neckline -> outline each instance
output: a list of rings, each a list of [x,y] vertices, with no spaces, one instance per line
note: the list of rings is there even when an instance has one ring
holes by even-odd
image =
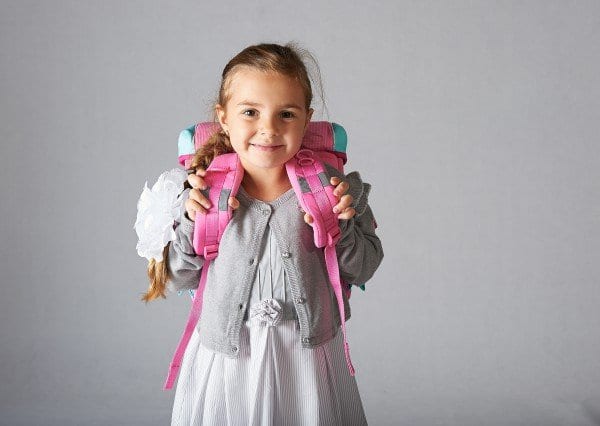
[[[274,200],[270,201],[264,201],[251,197],[245,190],[242,185],[240,185],[237,196],[238,200],[243,204],[250,207],[258,207],[266,205],[269,205],[275,208],[283,204],[293,197],[295,196],[293,187],[289,189],[283,193]]]

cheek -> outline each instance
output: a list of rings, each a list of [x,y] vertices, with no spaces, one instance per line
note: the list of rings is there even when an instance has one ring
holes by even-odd
[[[239,134],[231,134],[230,139],[231,144],[233,148],[238,153],[243,146],[242,139]]]
[[[245,126],[241,125],[241,126],[236,127],[236,134],[238,138],[238,140],[246,140],[251,137],[253,134],[253,130]]]

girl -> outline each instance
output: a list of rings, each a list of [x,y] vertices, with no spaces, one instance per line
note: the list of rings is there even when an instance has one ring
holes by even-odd
[[[284,165],[297,153],[311,116],[312,89],[306,67],[296,49],[291,45],[262,44],[245,48],[224,67],[215,114],[222,128],[195,155],[192,165],[196,172],[188,177],[182,199],[180,223],[175,223],[175,239],[164,248],[162,262],[150,261],[151,287],[143,299],[147,301],[164,295],[167,280],[172,291],[197,288],[203,259],[195,254],[192,242],[195,217],[211,205],[203,195],[205,170],[215,155],[236,151],[245,172],[237,198],[229,198],[229,205],[236,210],[221,240],[219,254],[209,269],[201,317],[186,350],[179,375],[172,415],[172,425],[228,424],[325,425],[364,425],[366,421],[355,378],[349,374],[346,364],[337,303],[330,284],[322,250],[314,247],[311,215],[301,213]],[[344,176],[333,168],[327,168],[339,202],[334,209],[339,215],[342,234],[336,247],[341,279],[350,283],[363,283],[370,279],[383,258],[381,243],[375,232],[375,220],[366,199],[370,188],[356,172]],[[346,320],[350,318],[350,308],[344,294]]]

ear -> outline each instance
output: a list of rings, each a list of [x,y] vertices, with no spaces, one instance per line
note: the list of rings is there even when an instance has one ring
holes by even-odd
[[[223,129],[224,130],[228,132],[229,131],[226,119],[226,115],[225,110],[220,104],[215,105],[215,110],[217,117],[217,118],[220,124]]]

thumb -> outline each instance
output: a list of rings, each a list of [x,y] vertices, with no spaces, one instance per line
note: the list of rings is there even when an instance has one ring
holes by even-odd
[[[240,204],[236,197],[229,197],[228,203],[231,208],[235,210],[236,209],[240,206]]]
[[[312,216],[308,213],[305,213],[304,216],[304,220],[307,224],[312,225],[313,221],[314,221]]]

